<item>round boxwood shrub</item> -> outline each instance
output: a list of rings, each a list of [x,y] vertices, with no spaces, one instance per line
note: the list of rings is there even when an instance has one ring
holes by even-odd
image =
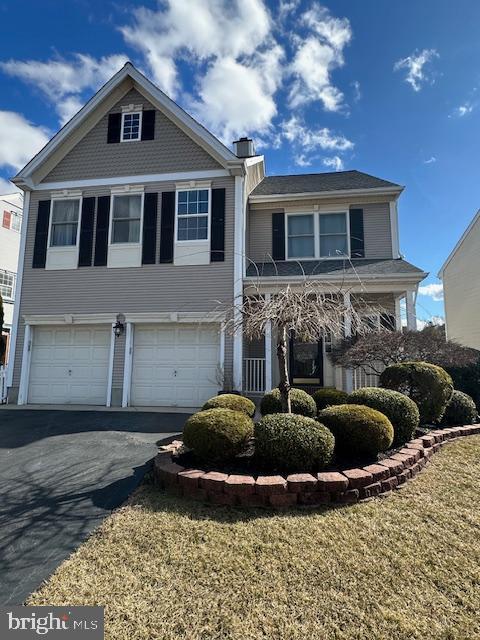
[[[300,389],[292,388],[290,391],[291,409],[292,413],[308,417],[314,417],[317,413],[315,401],[308,393]],[[260,411],[263,416],[270,414],[282,413],[282,408],[280,390],[276,388],[264,395],[261,401],[260,407]]]
[[[317,410],[318,412],[329,406],[343,404],[347,403],[348,393],[333,387],[326,387],[319,389],[312,394],[312,396],[316,404]]]
[[[454,390],[451,398],[446,407],[442,420],[443,424],[452,426],[472,424],[476,419],[478,411],[472,398],[467,394],[460,391]]]
[[[255,454],[261,463],[268,467],[288,471],[308,471],[326,467],[332,459],[335,442],[333,435],[324,425],[309,417],[292,414],[279,413],[267,415],[255,425]]]
[[[383,414],[375,409],[366,406],[351,404],[346,404],[329,407],[319,412],[318,420],[326,426],[334,435],[336,444],[336,452],[340,457],[353,458],[376,457],[379,452],[385,451],[392,445],[394,434],[394,429],[389,419]]]
[[[254,416],[256,408],[254,403],[248,398],[234,394],[221,394],[210,399],[203,405],[202,410],[205,410],[215,408],[227,408],[236,411],[240,411],[251,417]]]
[[[393,445],[398,446],[405,443],[413,437],[415,431],[419,424],[420,417],[418,408],[414,401],[405,395],[397,391],[386,389],[371,387],[365,387],[355,391],[348,397],[348,403],[367,406],[381,412],[389,419],[393,426],[394,430],[394,436]]]
[[[241,452],[247,441],[253,434],[253,420],[243,412],[222,408],[213,408],[193,414],[185,423],[183,434],[183,443],[191,449],[199,460],[207,462],[220,462],[228,460]]]
[[[391,365],[384,370],[380,377],[380,383],[382,387],[399,391],[410,397],[418,405],[421,424],[434,423],[440,420],[451,397],[453,390],[453,383],[449,374],[441,367],[424,362],[405,362]]]

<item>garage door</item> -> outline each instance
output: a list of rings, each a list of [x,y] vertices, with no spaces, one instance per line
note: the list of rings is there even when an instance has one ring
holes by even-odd
[[[34,328],[30,373],[29,394],[28,399],[29,403],[63,404],[81,404],[106,405],[111,329],[107,327],[95,326],[75,326],[73,327],[38,327]]]
[[[175,324],[145,326],[140,324],[135,327],[134,338],[131,404],[138,406],[167,406],[198,407],[218,392],[219,332],[217,327]]]

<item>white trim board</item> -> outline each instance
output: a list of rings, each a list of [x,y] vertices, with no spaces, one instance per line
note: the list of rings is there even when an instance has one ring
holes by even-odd
[[[316,199],[352,196],[385,195],[394,195],[398,197],[405,187],[377,187],[379,188],[359,189],[349,189],[328,191],[312,192],[289,193],[262,195],[250,195],[249,199],[252,203],[273,202],[277,202],[287,200],[295,200]]]

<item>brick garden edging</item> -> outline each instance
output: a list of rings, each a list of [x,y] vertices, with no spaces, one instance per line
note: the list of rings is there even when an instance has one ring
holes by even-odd
[[[480,424],[440,429],[410,441],[398,452],[386,459],[364,467],[337,471],[322,472],[315,475],[308,473],[297,473],[286,476],[278,475],[262,475],[255,478],[249,475],[227,474],[214,471],[206,472],[199,469],[187,469],[171,461],[171,451],[165,451],[158,454],[154,462],[154,478],[157,485],[180,496],[220,505],[232,505],[248,507],[268,507],[315,506],[327,504],[349,504],[386,494],[400,487],[430,463],[430,459],[437,450],[448,441],[463,436],[480,434]]]

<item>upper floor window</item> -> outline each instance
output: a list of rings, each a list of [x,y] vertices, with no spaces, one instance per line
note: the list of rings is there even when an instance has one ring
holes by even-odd
[[[0,270],[0,294],[4,299],[9,300],[13,300],[14,296],[15,275],[9,271]]]
[[[19,232],[21,228],[22,215],[12,210],[13,211],[4,210],[3,213],[2,225],[4,228],[13,230]]]
[[[209,210],[210,202],[208,189],[201,189],[197,190],[181,190],[177,192],[177,241],[208,240],[208,230]]]
[[[140,243],[141,216],[142,208],[142,194],[136,194],[134,195],[113,195],[112,213],[111,244],[124,243]]]
[[[125,141],[129,141],[140,140],[141,136],[141,126],[142,112],[128,112],[122,114],[122,129],[121,138],[122,142]]]
[[[65,247],[77,245],[79,221],[80,199],[64,199],[59,200],[52,200],[51,228],[50,231],[50,247]]]
[[[287,257],[291,259],[324,258],[338,258],[349,255],[348,222],[347,212],[304,214],[287,214]]]

